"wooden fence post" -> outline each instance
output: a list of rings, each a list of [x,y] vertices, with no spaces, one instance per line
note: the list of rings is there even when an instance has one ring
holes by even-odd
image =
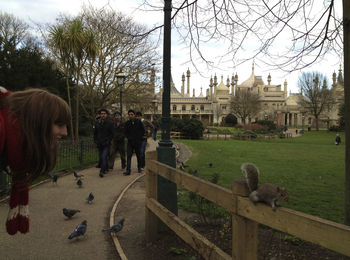
[[[146,153],[146,196],[146,200],[152,198],[156,200],[157,198],[157,174],[153,172],[151,172],[147,166],[148,165],[149,165],[151,160],[157,160],[157,151],[151,151]],[[145,210],[145,234],[146,242],[151,242],[157,239],[158,231],[158,220],[157,216],[153,214],[151,210],[149,210],[146,205]]]
[[[258,236],[258,223],[237,215],[237,211],[232,213],[232,259],[239,260],[257,260]],[[237,196],[243,196],[245,197],[249,195],[249,191],[245,179],[233,180],[232,187],[233,199],[235,200],[236,210],[237,208]]]

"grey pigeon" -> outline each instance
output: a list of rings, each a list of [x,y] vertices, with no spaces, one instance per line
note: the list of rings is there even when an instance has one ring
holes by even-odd
[[[78,225],[70,235],[68,238],[68,239],[72,239],[76,237],[78,237],[85,234],[87,229],[87,221],[85,220],[80,224]]]
[[[63,208],[63,214],[69,218],[70,218],[76,214],[78,212],[80,212],[80,210],[76,210],[72,209]]]
[[[77,179],[82,177],[85,175],[80,174],[75,171],[73,173],[75,178]]]
[[[79,180],[75,183],[80,187],[78,188],[81,188],[83,183],[81,179],[78,179]]]
[[[57,185],[58,175],[53,175],[50,177],[52,177],[52,181],[55,185],[56,183]]]
[[[92,203],[92,201],[94,198],[94,196],[92,192],[90,192],[90,193],[86,199],[88,203]]]
[[[101,230],[104,231],[109,231],[115,233],[116,233],[122,230],[124,222],[125,219],[123,217],[118,223],[109,228]]]
[[[219,147],[218,152],[222,152],[222,148],[221,150]]]

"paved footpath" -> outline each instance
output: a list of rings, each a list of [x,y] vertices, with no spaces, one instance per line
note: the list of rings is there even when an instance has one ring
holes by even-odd
[[[104,178],[98,177],[99,169],[94,167],[82,170],[78,172],[84,175],[82,188],[78,188],[73,173],[59,178],[56,185],[51,182],[44,183],[35,187],[30,190],[30,200],[29,204],[30,216],[30,232],[24,235],[19,233],[13,236],[8,235],[5,229],[5,225],[8,209],[8,203],[4,202],[0,203],[0,259],[119,259],[111,239],[109,233],[100,231],[105,227],[109,227],[109,218],[111,209],[118,196],[126,186],[138,176],[136,164],[136,157],[132,157],[132,170],[130,176],[123,176],[123,172],[120,167],[120,158],[116,159],[115,169],[106,174]],[[87,232],[85,236],[78,239],[68,240],[68,236],[81,221],[87,220]],[[63,207],[82,210],[73,217],[70,221],[63,215],[62,210]],[[155,150],[157,144],[149,138],[147,150]],[[90,192],[93,192],[95,198],[91,205],[86,202],[86,198]]]

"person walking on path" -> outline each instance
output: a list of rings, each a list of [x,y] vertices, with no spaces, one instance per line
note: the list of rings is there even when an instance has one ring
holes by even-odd
[[[124,128],[124,124],[122,121],[120,112],[116,112],[114,115],[114,135],[111,143],[108,163],[109,169],[113,169],[117,152],[119,152],[121,160],[121,169],[125,169],[126,165],[125,150],[125,139]]]
[[[143,171],[145,167],[145,154],[147,143],[147,139],[152,136],[152,135],[154,128],[153,124],[149,121],[142,118],[142,113],[140,112],[136,112],[136,118],[142,122],[145,130],[145,134],[143,135],[140,147],[141,166],[141,171]]]
[[[153,131],[153,140],[156,141],[157,136],[157,132],[159,129],[159,124],[157,118],[157,116],[154,116],[154,120],[152,122],[154,128]]]
[[[128,141],[127,146],[127,165],[126,170],[123,175],[130,175],[131,169],[131,160],[133,152],[134,150],[137,158],[137,164],[138,172],[141,173],[141,165],[140,148],[142,139],[145,133],[145,130],[143,125],[141,121],[136,118],[134,110],[130,109],[128,112],[129,119],[125,124],[124,132],[126,137]]]
[[[108,110],[104,109],[100,109],[100,119],[97,120],[96,123],[94,131],[94,141],[96,144],[98,148],[99,153],[100,171],[99,175],[101,178],[105,176],[104,175],[108,170],[108,160],[110,145],[113,138],[114,132],[113,122],[111,122],[108,118],[109,113]]]

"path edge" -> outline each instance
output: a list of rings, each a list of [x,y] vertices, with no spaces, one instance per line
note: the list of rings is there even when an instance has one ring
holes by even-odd
[[[118,206],[118,205],[126,192],[136,181],[145,176],[145,172],[137,177],[126,186],[120,194],[114,204],[110,214],[110,227],[111,227],[115,224],[114,221],[115,216],[115,212]],[[122,260],[128,260],[128,259],[125,254],[124,251],[121,246],[117,236],[115,235],[111,235],[116,250],[118,254]]]

